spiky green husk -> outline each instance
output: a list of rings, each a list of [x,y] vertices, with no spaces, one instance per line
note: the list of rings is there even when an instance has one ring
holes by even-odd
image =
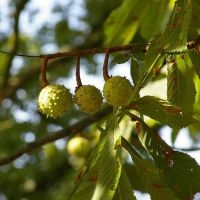
[[[68,89],[61,85],[57,85],[51,84],[53,85],[48,85],[43,88],[40,93],[38,99],[39,111],[40,111],[48,117],[52,117],[55,118],[60,116],[64,114],[64,112],[69,111],[73,105],[72,96]]]
[[[84,86],[80,86],[75,92],[74,102],[75,100],[75,102],[78,106],[80,110],[87,113],[91,113],[95,112],[99,110],[102,104],[103,100],[102,94],[101,94],[100,90],[95,87],[96,86],[88,85],[82,85]]]
[[[103,90],[103,94],[108,103],[113,106],[125,106],[130,98],[133,90],[133,87],[129,81],[124,77],[119,76],[115,76],[110,78],[105,82]]]

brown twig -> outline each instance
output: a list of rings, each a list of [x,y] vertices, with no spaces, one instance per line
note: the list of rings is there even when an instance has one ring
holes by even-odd
[[[103,77],[105,81],[110,78],[108,71],[108,67],[109,57],[110,52],[108,48],[105,53],[105,55],[103,67]]]
[[[80,75],[80,55],[78,54],[76,58],[76,74],[77,88],[83,85],[82,84],[82,83]]]
[[[78,55],[82,56],[86,56],[101,53],[105,53],[108,51],[111,53],[115,52],[124,51],[128,51],[134,49],[132,48],[137,48],[141,47],[141,46],[145,48],[145,45],[148,45],[143,43],[139,43],[137,44],[132,44],[116,46],[104,48],[96,48],[80,50],[75,51],[63,52],[59,52],[51,54],[47,54],[43,55],[44,54],[38,55],[33,55],[21,54],[17,54],[1,50],[0,51],[0,52],[5,54],[19,56],[23,57],[38,58],[43,58],[47,57],[48,59],[52,59],[64,57],[77,57]]]
[[[51,59],[64,57],[65,58],[71,58],[79,56],[85,56],[100,53],[104,53],[107,51],[111,52],[109,53],[121,51],[126,51],[130,50],[130,51],[135,48],[139,48],[139,50],[140,50],[146,47],[147,44],[141,43],[139,44],[133,44],[117,46],[106,48],[95,48],[82,50],[78,50],[66,52],[60,52],[52,54],[42,55],[32,55],[22,54],[18,54],[14,52],[9,52],[1,50],[0,49],[0,53],[3,53],[12,56],[18,56],[30,58],[36,59],[34,58],[42,58],[42,59],[46,58],[47,60]],[[38,68],[34,69],[32,69],[31,73],[29,72],[24,76],[19,78],[15,85],[9,85],[3,90],[2,91],[0,95],[0,101],[4,99],[5,98],[12,96],[17,89],[23,85],[26,81],[30,80],[30,76],[32,79],[32,73],[37,74],[38,72]]]
[[[24,154],[27,153],[29,153],[39,147],[43,145],[65,137],[73,134],[78,133],[91,124],[98,121],[104,117],[112,111],[112,107],[109,106],[92,115],[89,116],[82,120],[81,120],[74,124],[66,128],[65,129],[50,135],[48,135],[35,141],[31,143],[26,144],[24,147],[22,147],[14,153],[11,155],[4,158],[0,159],[0,166],[7,164],[18,158]]]
[[[48,58],[46,57],[44,57],[42,61],[41,71],[40,75],[41,81],[41,86],[42,88],[49,84],[48,80],[47,79],[46,71],[47,71]]]

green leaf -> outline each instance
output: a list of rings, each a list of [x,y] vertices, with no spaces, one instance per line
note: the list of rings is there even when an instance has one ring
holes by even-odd
[[[162,46],[169,51],[176,50],[182,50],[186,48],[187,40],[187,35],[191,17],[192,11],[192,1],[190,0],[185,0],[187,1],[179,0],[181,1],[176,1],[174,9],[168,24],[161,40]]]
[[[92,198],[93,193],[95,189],[97,179],[98,175],[99,166],[98,165],[100,161],[101,152],[105,144],[106,139],[105,135],[102,134],[100,138],[100,140],[92,155],[91,160],[89,160],[88,164],[86,169],[82,171],[78,177],[78,181],[76,182],[72,191],[69,195],[67,199],[68,200],[87,200]]]
[[[121,168],[120,155],[121,149],[119,149],[115,150],[114,133],[115,126],[111,125],[107,134],[108,134],[106,138],[105,144],[101,153],[101,157],[99,162],[98,163],[99,169],[98,173],[98,177],[96,187],[94,193],[92,197],[92,200],[102,200],[106,199],[108,200],[112,200],[116,190],[121,173]]]
[[[131,76],[134,83],[135,85],[137,83],[141,74],[141,65],[139,65],[139,64],[135,58],[132,58],[131,61]]]
[[[200,111],[199,113],[200,109],[199,111],[200,101],[200,80],[198,76],[196,75],[194,78],[195,88],[196,86],[196,93],[197,91],[195,99],[194,108],[193,114],[197,120],[200,120]],[[194,123],[196,124],[192,124],[188,127],[190,136],[194,139],[198,136],[196,135],[199,134],[200,127],[200,123]]]
[[[139,133],[138,132],[139,139],[144,146],[152,156],[158,168],[162,170],[161,177],[163,173],[164,180],[166,184],[176,195],[180,199],[191,199],[194,194],[199,191],[200,185],[200,167],[195,160],[186,154],[181,152],[175,151],[160,138],[160,136],[151,131],[151,130],[142,120],[138,120],[140,128],[138,129]]]
[[[112,45],[129,43],[133,37],[137,30],[140,23],[145,15],[147,9],[151,2],[152,1],[140,0],[124,0],[121,6],[112,12],[106,21],[105,26],[105,45]]]
[[[129,162],[130,163],[125,163],[123,166],[124,169],[126,173],[132,188],[133,188],[133,190],[141,191],[142,192],[147,193],[147,190],[145,186],[144,185],[143,181],[141,180],[141,176],[142,175],[138,174],[138,172],[135,167],[135,165]]]
[[[136,47],[131,50],[130,53],[132,54],[132,58],[137,59],[135,60],[142,62],[140,61],[144,61],[145,57],[146,47],[147,49],[147,44],[145,43],[143,44],[138,44],[140,45]]]
[[[142,68],[142,72],[140,78],[135,86],[133,94],[131,98],[131,100],[133,100],[140,89],[141,88],[151,80],[150,78],[152,78],[151,74],[155,67],[157,67],[157,63],[161,61],[163,58],[164,52],[167,51],[179,51],[184,50],[188,47],[186,46],[187,42],[187,33],[191,16],[191,1],[189,0],[185,0],[187,1],[176,1],[175,6],[167,26],[163,34],[157,35],[151,42],[146,55],[144,67]]]
[[[192,123],[199,122],[193,118],[189,115],[188,115],[179,107],[172,105],[168,102],[164,100],[151,96],[144,96],[133,103],[132,106],[134,108],[139,112],[153,119],[158,121],[163,124],[165,124],[172,127],[173,128],[179,129],[188,125]]]
[[[146,187],[147,189],[148,187],[148,192],[150,195],[152,200],[169,200],[167,199],[174,200],[178,200],[178,199],[175,194],[166,184],[164,180],[164,177],[162,173],[153,163],[148,160],[140,159],[134,159],[133,161],[135,162],[135,166],[138,172],[141,176],[141,178]]]
[[[180,199],[191,199],[196,192],[199,191],[200,187],[200,167],[195,160],[186,154],[182,153],[183,152],[174,151],[172,154],[170,159],[172,160],[172,166],[166,165],[164,171],[165,175],[165,179],[168,185],[176,192]]]
[[[178,200],[173,191],[171,191],[169,187],[166,185],[162,171],[156,167],[152,160],[146,160],[141,157],[137,156],[136,157],[135,151],[131,145],[126,143],[126,149],[130,154],[134,163],[134,166],[133,166],[136,170],[140,177],[139,178],[143,183],[144,187],[151,196],[151,199],[155,200],[166,199]],[[152,153],[153,157],[157,156],[158,151],[156,150],[160,150],[158,144],[154,144],[154,140],[155,136],[150,140],[146,138],[151,138],[148,136],[152,136],[151,134],[146,137],[142,138],[142,142],[145,142],[144,145],[148,150]],[[163,149],[168,148],[168,146],[163,145]],[[141,137],[144,136],[143,133]],[[146,142],[148,142],[147,146]],[[152,148],[156,147],[156,149]],[[132,177],[133,179],[136,177]],[[157,160],[160,158],[156,159]]]
[[[140,89],[144,87],[153,77],[152,75],[155,64],[160,63],[159,61],[163,59],[163,55],[162,57],[161,53],[156,52],[152,52],[151,57],[148,53],[149,59],[146,60],[144,66],[143,64],[140,72],[140,70],[138,71],[135,70],[136,76],[137,79],[138,77],[138,80],[136,79],[137,82],[136,83],[131,97],[129,101],[129,103],[136,99],[138,96]],[[134,69],[130,69],[133,71],[131,73],[133,77],[134,75]],[[133,63],[131,64],[135,64],[137,63]],[[146,61],[148,60],[148,62]]]
[[[190,54],[189,55],[194,68],[199,78],[200,78],[200,53],[199,53],[196,51],[192,51],[188,53]]]
[[[126,173],[124,169],[122,167],[122,171],[121,175],[115,195],[113,199],[114,200],[136,200],[136,199],[133,193],[133,188],[132,190],[131,185],[128,178]],[[133,177],[132,177],[133,179],[135,178]]]
[[[143,81],[142,79],[142,83],[141,87],[145,87],[149,82],[158,80],[159,79],[159,75],[161,79],[161,73],[160,75],[161,70],[161,69],[163,66],[164,61],[164,57],[160,55],[158,55],[158,56],[155,60],[151,67],[146,70],[148,71],[146,71],[147,73],[146,72]]]
[[[193,109],[193,106],[195,98],[196,93],[195,86],[193,80],[194,73],[193,72],[192,68],[188,66],[185,60],[179,56],[176,57],[176,61],[175,63],[171,65],[169,64],[168,70],[167,89],[167,98],[170,103],[174,105],[176,105],[180,107],[185,111],[183,112],[192,113]]]
[[[119,54],[115,57],[114,58],[111,62],[111,63],[116,64],[122,64],[126,62],[130,59],[131,55],[129,54]]]
[[[192,16],[190,20],[190,25],[188,33],[188,38],[193,39],[191,40],[195,39],[197,39],[195,38],[199,35],[200,19],[200,11],[199,13],[200,8],[200,4],[199,0],[193,0],[192,3]]]
[[[87,199],[96,200],[102,200],[106,199],[108,200],[112,200],[116,190],[121,173],[121,148],[115,148],[115,144],[114,131],[116,127],[116,115],[107,124],[106,129],[102,131],[100,141],[97,146],[87,167],[77,184],[75,185],[74,189],[67,200],[89,200]]]
[[[148,40],[152,38],[151,37],[160,32],[163,28],[166,22],[166,15],[169,15],[170,10],[169,9],[169,1],[167,0],[161,0],[159,1],[153,1],[149,7],[142,22],[141,23],[140,31],[142,36]]]
[[[146,55],[145,62],[145,64],[143,70],[144,75],[140,77],[145,80],[147,76],[152,72],[153,68],[157,67],[157,62],[163,57],[163,53],[166,51],[179,51],[184,50],[188,47],[186,46],[187,42],[187,33],[191,16],[191,1],[189,0],[185,0],[187,1],[176,1],[174,9],[167,26],[163,34],[158,35],[152,40]],[[141,82],[138,87],[142,87],[142,86]]]

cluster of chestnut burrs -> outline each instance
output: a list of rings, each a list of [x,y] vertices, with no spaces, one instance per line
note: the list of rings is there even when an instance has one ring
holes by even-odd
[[[133,89],[133,87],[129,80],[124,77],[120,76],[109,76],[108,71],[108,65],[109,59],[110,49],[106,49],[104,62],[103,67],[103,76],[105,81],[102,92],[97,88],[93,85],[83,85],[80,76],[80,54],[76,54],[76,75],[77,87],[73,96],[68,89],[62,85],[53,84],[49,84],[46,76],[46,72],[48,61],[48,57],[43,57],[43,63],[41,69],[41,75],[42,89],[40,92],[38,100],[39,110],[48,117],[52,117],[55,118],[60,116],[71,109],[74,103],[77,105],[80,110],[86,113],[92,113],[96,112],[101,109],[102,104],[104,98],[111,105],[117,107],[122,107],[126,105],[131,96]]]

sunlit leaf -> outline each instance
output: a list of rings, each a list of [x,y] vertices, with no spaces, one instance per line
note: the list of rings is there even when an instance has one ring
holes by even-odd
[[[115,120],[113,121],[108,122],[105,130],[103,130],[101,138],[99,143],[95,151],[92,156],[91,160],[86,170],[83,174],[79,181],[75,186],[73,191],[68,199],[69,200],[89,200],[87,199],[96,200],[104,200],[105,198],[108,200],[112,200],[120,178],[121,172],[121,149],[115,149],[114,131],[116,127]]]
[[[69,195],[67,199],[68,200],[84,200],[91,199],[95,188],[98,175],[98,170],[99,168],[98,163],[100,159],[100,151],[102,151],[102,149],[105,143],[105,137],[101,137],[101,138],[98,145],[95,150],[90,161],[91,162],[88,162],[87,168],[82,171],[78,177],[76,182],[72,191]]]
[[[105,26],[105,36],[106,34],[105,41],[105,45],[124,44],[130,42],[132,38],[136,32],[141,21],[145,15],[147,9],[151,1],[139,0],[124,0],[121,6],[112,12],[109,17],[106,21]]]
[[[147,54],[145,60],[145,64],[143,70],[144,75],[147,74],[146,77],[151,72],[154,67],[157,67],[156,64],[162,56],[165,51],[179,51],[184,50],[188,47],[186,47],[187,41],[187,32],[189,25],[191,14],[191,2],[192,1],[189,0],[185,1],[176,1],[175,6],[170,18],[167,26],[163,34],[158,34],[152,41],[147,52]]]
[[[111,124],[111,127],[109,127],[106,139],[105,144],[102,151],[101,152],[100,160],[98,163],[99,168],[98,175],[97,183],[92,198],[92,200],[102,200],[106,199],[108,200],[112,200],[116,190],[121,173],[121,168],[120,155],[121,149],[119,149],[115,150],[114,132],[115,128],[115,124]]]
[[[165,28],[166,19],[170,12],[169,7],[169,1],[167,0],[162,0],[158,1],[153,1],[149,7],[149,8],[146,13],[144,19],[141,23],[140,31],[142,36],[147,39],[149,40],[153,36],[158,33],[164,28]]]
[[[178,129],[186,126],[192,123],[194,123],[198,121],[196,120],[189,115],[188,115],[179,107],[172,105],[168,102],[164,100],[151,96],[145,96],[141,98],[134,102],[132,106],[141,113],[149,117],[158,121],[163,124],[165,124]]]
[[[192,1],[188,0],[184,1],[176,1],[174,9],[168,24],[161,40],[161,45],[163,45],[163,47],[169,51],[174,50],[181,50],[186,48],[187,38],[187,34],[191,17],[192,5]]]

